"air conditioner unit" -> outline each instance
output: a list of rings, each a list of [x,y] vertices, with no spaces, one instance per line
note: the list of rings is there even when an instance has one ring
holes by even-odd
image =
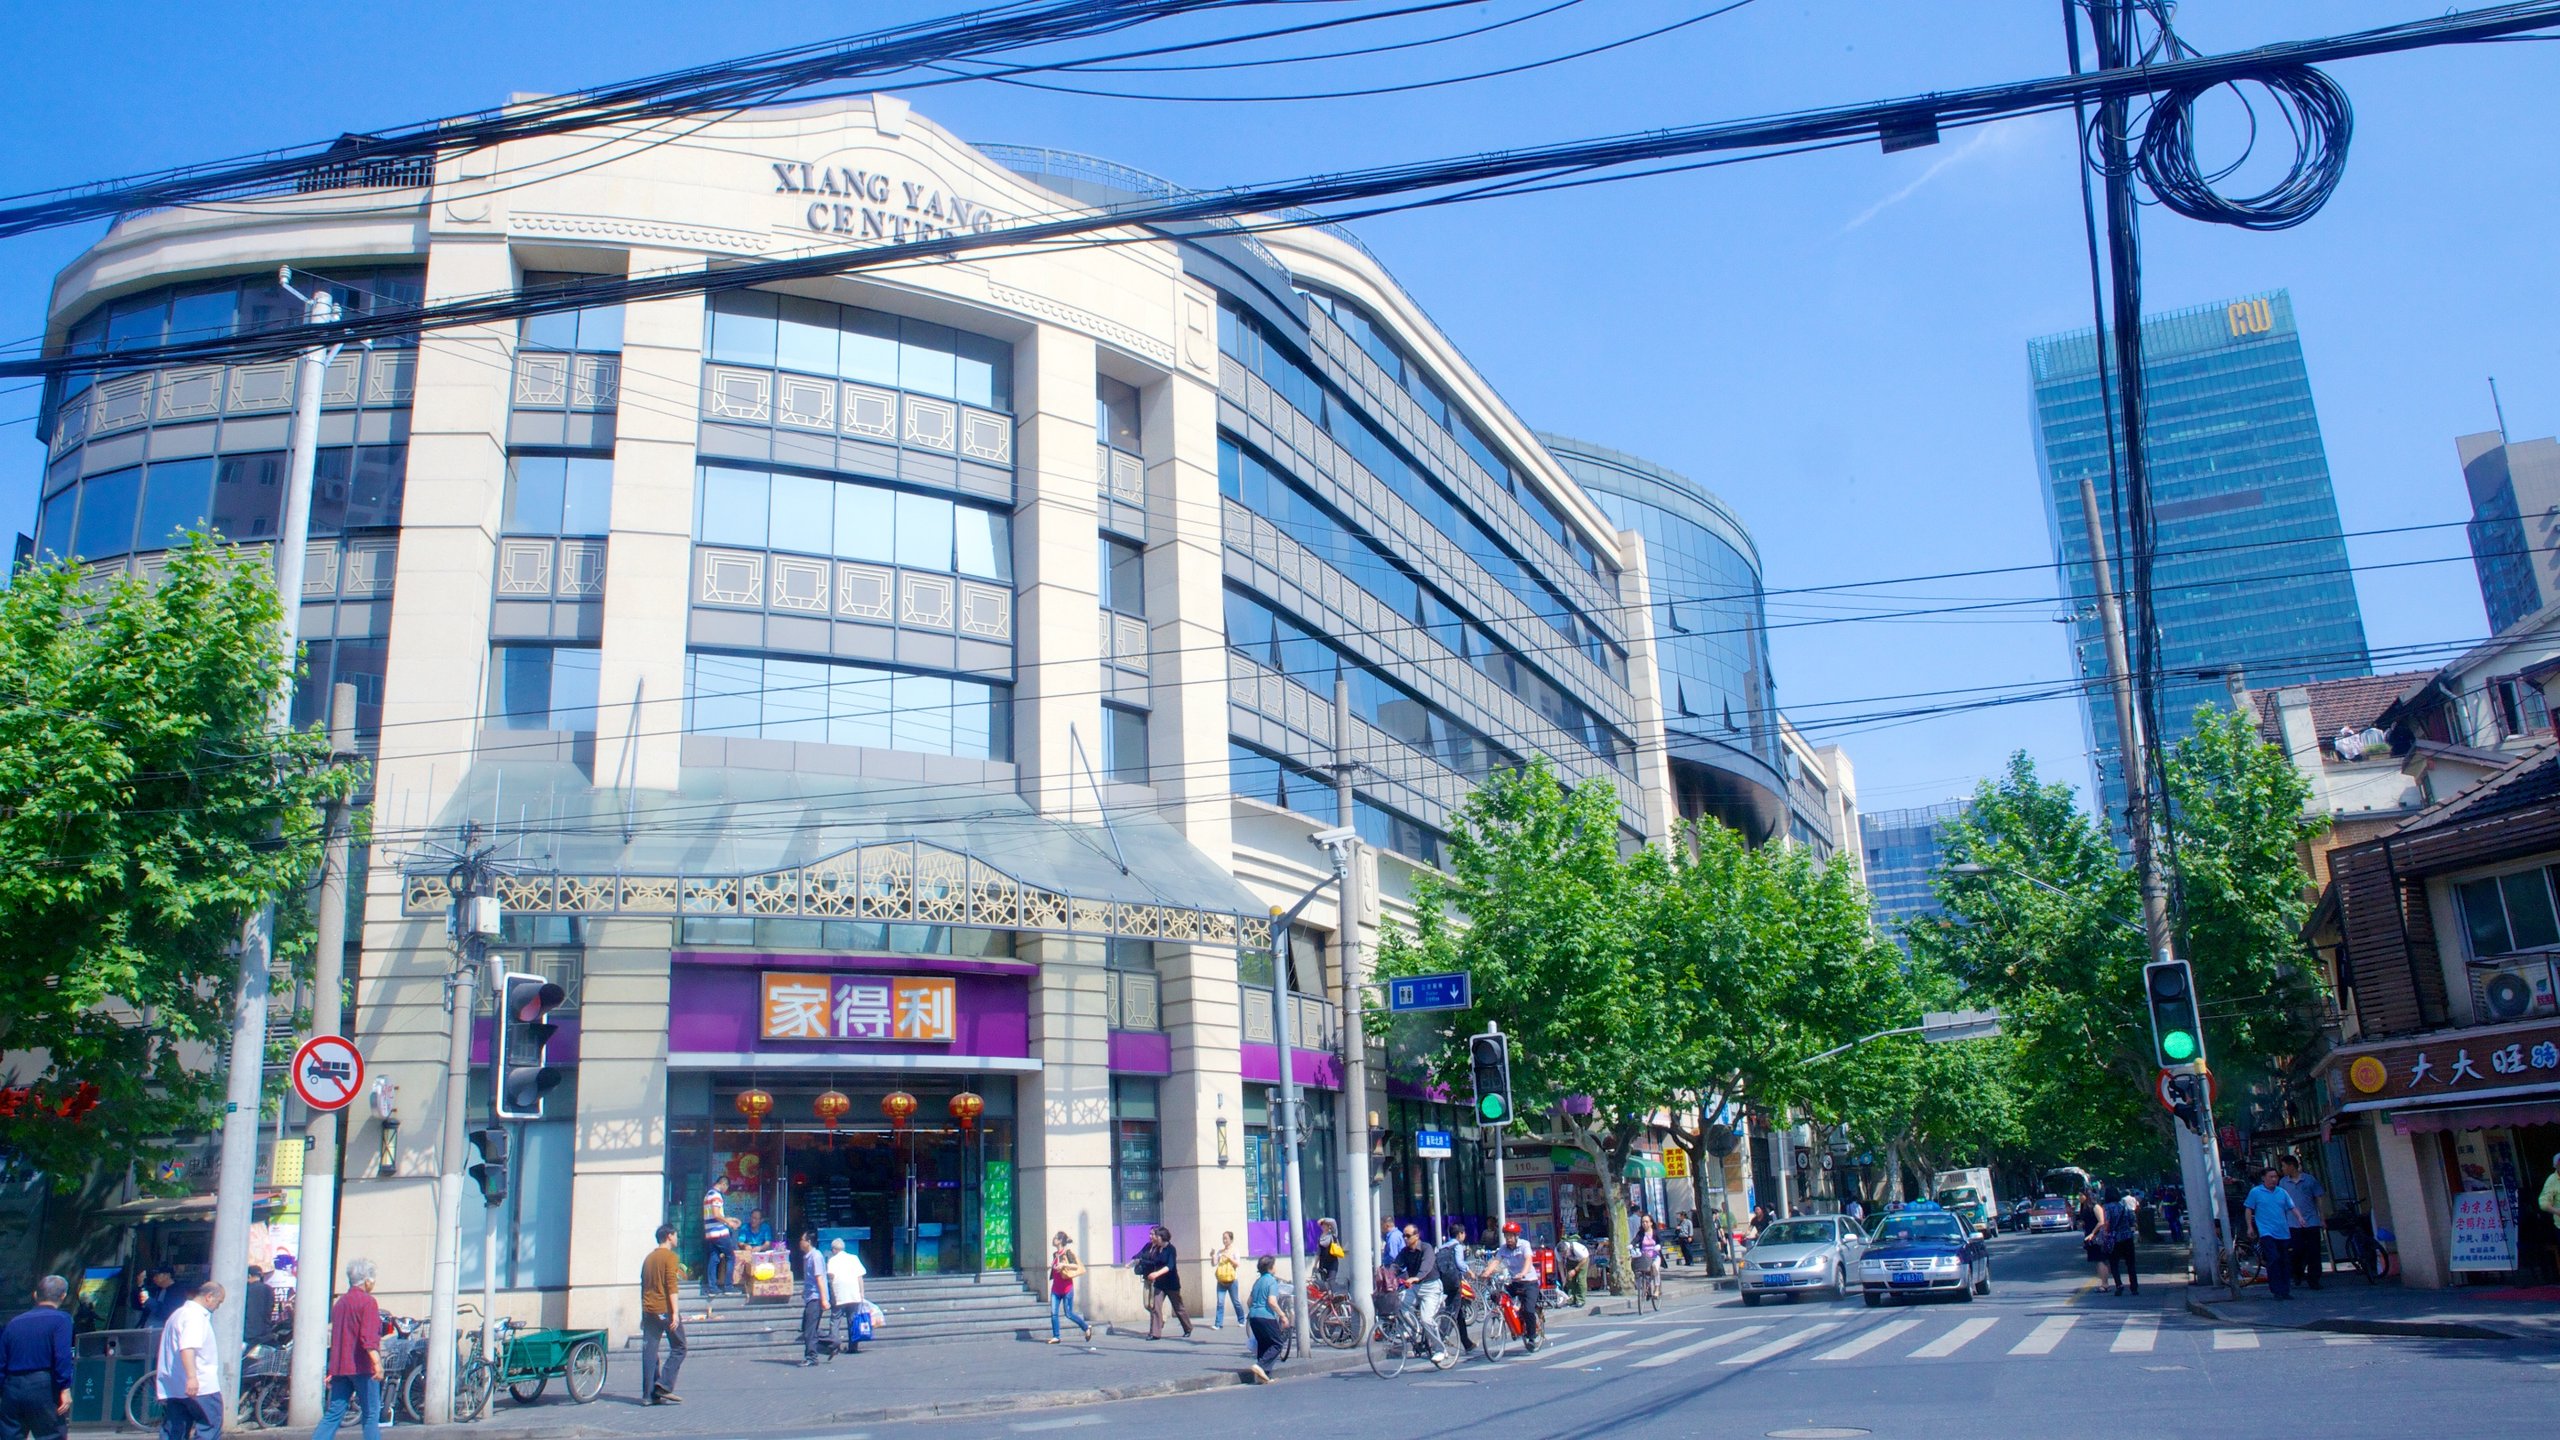
[[[2560,1012],[2560,997],[2555,997],[2549,967],[2544,966],[2525,971],[2503,971],[2488,978],[2483,987],[2483,995],[2490,1017],[2499,1021]]]

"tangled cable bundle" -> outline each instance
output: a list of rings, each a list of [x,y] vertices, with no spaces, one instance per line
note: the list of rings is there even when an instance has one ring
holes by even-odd
[[[2216,86],[2183,86],[2159,94],[2146,113],[2134,166],[2147,188],[2168,208],[2191,219],[2261,231],[2281,230],[2304,223],[2322,208],[2343,176],[2353,125],[2352,107],[2343,89],[2321,71],[2307,66],[2284,66],[2230,84],[2236,95],[2244,84],[2264,88],[2292,134],[2296,152],[2290,169],[2276,184],[2253,196],[2229,198],[2213,187],[2244,164],[2259,142],[2258,110],[2241,95],[2250,120],[2249,142],[2231,164],[2207,173],[2198,158],[2193,106]]]

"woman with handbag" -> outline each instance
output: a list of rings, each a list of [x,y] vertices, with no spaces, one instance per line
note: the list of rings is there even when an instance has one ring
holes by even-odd
[[[1149,1316],[1149,1341],[1160,1339],[1167,1307],[1187,1338],[1193,1334],[1193,1325],[1184,1308],[1181,1291],[1177,1249],[1169,1230],[1159,1224],[1152,1230],[1150,1240],[1136,1261],[1135,1268],[1147,1286],[1147,1308]]]
[[[1232,1306],[1241,1327],[1249,1329],[1243,1298],[1239,1288],[1239,1266],[1234,1251],[1234,1232],[1223,1232],[1220,1244],[1213,1258],[1215,1293],[1213,1304],[1213,1329],[1222,1329],[1227,1309]]]
[[[1086,1270],[1077,1257],[1069,1235],[1061,1230],[1055,1235],[1049,1269],[1051,1344],[1061,1344],[1061,1317],[1074,1322],[1082,1329],[1085,1340],[1091,1342],[1093,1330],[1089,1322],[1076,1311],[1073,1298],[1076,1281]]]

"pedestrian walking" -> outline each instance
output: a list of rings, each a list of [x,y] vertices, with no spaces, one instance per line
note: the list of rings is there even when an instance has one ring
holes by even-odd
[[[2107,1258],[2098,1235],[2101,1224],[2101,1217],[2096,1198],[2088,1192],[2081,1193],[2075,1215],[2075,1222],[2083,1236],[2084,1257],[2094,1268],[2101,1287],[2109,1284],[2110,1275]]]
[[[352,1408],[360,1412],[365,1440],[380,1440],[382,1364],[380,1349],[382,1326],[380,1308],[373,1295],[377,1273],[370,1259],[350,1259],[345,1268],[347,1290],[332,1304],[324,1412],[311,1440],[333,1440]],[[302,1297],[305,1303],[317,1297]]]
[[[2279,1168],[2270,1166],[2263,1168],[2260,1185],[2247,1191],[2243,1198],[2244,1211],[2256,1236],[2270,1292],[2274,1300],[2285,1301],[2291,1298],[2291,1240],[2298,1215],[2292,1199],[2281,1187]]]
[[[2106,1192],[2106,1203],[2101,1212],[2098,1239],[2115,1295],[2140,1294],[2136,1246],[2137,1218],[2134,1203],[2123,1191],[2110,1185]]]
[[[2316,1290],[2322,1288],[2322,1234],[2325,1222],[2322,1207],[2327,1192],[2318,1178],[2305,1170],[2298,1156],[2289,1153],[2280,1156],[2280,1186],[2294,1203],[2297,1218],[2289,1246],[2294,1264],[2294,1279]]]
[[[1391,1264],[1397,1259],[1403,1244],[1401,1232],[1392,1217],[1382,1218],[1379,1254],[1379,1264]]]
[[[644,1404],[656,1405],[681,1402],[676,1390],[677,1378],[688,1349],[678,1305],[681,1269],[675,1246],[677,1228],[662,1223],[655,1232],[656,1245],[644,1259],[641,1274],[641,1386]],[[669,1352],[662,1368],[659,1357],[662,1342]]]
[[[858,1255],[849,1251],[841,1238],[830,1240],[825,1272],[830,1310],[842,1326],[843,1347],[848,1353],[859,1353],[859,1312],[865,1303],[864,1286],[867,1270]]]
[[[1285,1349],[1285,1335],[1290,1322],[1281,1301],[1281,1285],[1273,1274],[1274,1257],[1266,1254],[1256,1258],[1256,1276],[1248,1300],[1247,1323],[1255,1342],[1254,1358],[1248,1369],[1249,1376],[1257,1383],[1270,1383],[1269,1367],[1277,1365]]]
[[[1137,1272],[1146,1283],[1150,1341],[1160,1339],[1167,1308],[1187,1339],[1193,1334],[1193,1325],[1184,1308],[1178,1265],[1178,1252],[1170,1231],[1159,1224],[1153,1228],[1148,1246],[1143,1249],[1136,1265]]]
[[[160,1332],[156,1386],[163,1408],[161,1440],[218,1440],[223,1426],[223,1387],[211,1313],[220,1307],[226,1291],[219,1283],[208,1281],[172,1311]]]
[[[797,1267],[802,1287],[803,1302],[800,1338],[803,1350],[801,1364],[804,1368],[816,1365],[825,1312],[827,1291],[827,1276],[823,1257],[817,1248],[813,1231],[802,1230],[797,1237]]]
[[[1092,1339],[1093,1329],[1089,1322],[1077,1312],[1074,1303],[1075,1282],[1085,1273],[1085,1267],[1077,1257],[1068,1232],[1060,1231],[1054,1236],[1049,1268],[1051,1344],[1061,1343],[1061,1319],[1070,1320],[1079,1326],[1088,1342]]]
[[[1675,1235],[1683,1266],[1692,1266],[1696,1265],[1696,1248],[1697,1236],[1696,1211],[1683,1211],[1676,1223]]]
[[[1321,1217],[1315,1251],[1315,1267],[1317,1279],[1327,1291],[1340,1292],[1339,1268],[1347,1253],[1340,1240],[1336,1220]]]
[[[723,1175],[714,1177],[701,1202],[701,1227],[705,1250],[705,1259],[701,1276],[701,1296],[707,1300],[734,1286],[733,1270],[737,1255],[734,1224],[725,1213],[727,1178]]]
[[[1240,1327],[1247,1329],[1244,1303],[1239,1284],[1239,1262],[1235,1253],[1233,1232],[1222,1232],[1220,1243],[1212,1262],[1215,1285],[1213,1304],[1213,1328],[1222,1330],[1227,1310],[1232,1306]]]
[[[12,1319],[0,1332],[0,1440],[50,1440],[65,1433],[74,1377],[74,1322],[63,1307],[70,1293],[67,1281],[59,1275],[43,1276],[32,1293],[33,1307]]]
[[[1578,1236],[1567,1236],[1559,1252],[1559,1259],[1564,1270],[1563,1285],[1569,1306],[1580,1307],[1586,1303],[1591,1250]]]
[[[246,1267],[247,1279],[243,1296],[244,1346],[260,1346],[272,1343],[275,1337],[277,1303],[270,1272],[254,1263]]]

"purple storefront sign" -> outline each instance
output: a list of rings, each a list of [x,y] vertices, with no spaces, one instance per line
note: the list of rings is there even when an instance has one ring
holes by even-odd
[[[1343,1082],[1339,1061],[1329,1052],[1294,1049],[1292,1071],[1299,1085],[1338,1090],[1342,1088]],[[1247,1043],[1239,1046],[1241,1079],[1253,1083],[1278,1084],[1281,1078],[1276,1046]]]
[[[931,1053],[974,1058],[1029,1058],[1028,993],[1030,967],[989,962],[935,960],[913,957],[848,957],[677,953],[671,974],[669,1008],[669,1053],[735,1055],[767,1050],[803,1050],[811,1053],[912,1054],[925,1047]],[[766,1040],[761,1033],[761,977],[765,970],[949,976],[954,981],[954,1039],[921,1047],[914,1041],[818,1040]]]
[[[1163,1075],[1172,1074],[1170,1036],[1162,1032],[1149,1032],[1114,1030],[1109,1033],[1109,1068],[1113,1073]]]

